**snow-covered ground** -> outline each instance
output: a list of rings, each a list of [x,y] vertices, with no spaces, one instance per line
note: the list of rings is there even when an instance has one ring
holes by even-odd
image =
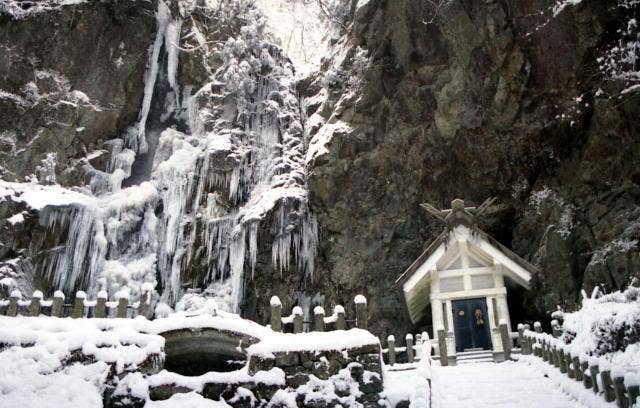
[[[567,377],[559,378],[549,377],[540,365],[518,362],[464,364],[452,367],[433,366],[433,385],[432,408],[484,408],[513,407],[525,408],[529,407],[534,408],[604,407],[609,406],[601,397],[589,399],[585,397],[584,400],[595,401],[600,405],[587,405],[564,392],[560,381],[571,381],[581,387],[582,395],[596,397],[593,393]]]

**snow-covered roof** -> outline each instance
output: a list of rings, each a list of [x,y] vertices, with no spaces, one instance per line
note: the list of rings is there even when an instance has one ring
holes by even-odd
[[[443,231],[420,255],[396,281],[396,286],[401,286],[412,320],[417,321],[422,315],[426,307],[430,302],[429,298],[431,274],[434,271],[449,269],[457,262],[463,249],[468,253],[472,263],[471,267],[482,267],[500,265],[503,274],[518,284],[528,289],[532,273],[537,273],[537,268],[481,230],[477,226],[460,223],[454,227]]]

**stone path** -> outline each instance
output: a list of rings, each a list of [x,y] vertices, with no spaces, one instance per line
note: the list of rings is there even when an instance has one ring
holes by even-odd
[[[432,397],[432,407],[437,408],[489,408],[505,407],[526,408],[533,407],[552,408],[583,408],[582,404],[562,392],[555,383],[540,371],[525,363],[515,362],[498,363],[479,363],[460,365],[452,367],[441,367],[434,364],[433,368]]]

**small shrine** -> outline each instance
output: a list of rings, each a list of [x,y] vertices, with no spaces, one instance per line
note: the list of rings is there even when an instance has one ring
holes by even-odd
[[[451,209],[439,210],[428,204],[421,204],[428,212],[443,222],[444,230],[420,255],[397,280],[396,284],[401,287],[411,320],[416,323],[431,315],[435,340],[438,330],[447,336],[447,351],[456,353],[483,350],[494,350],[494,357],[503,350],[499,338],[498,324],[505,320],[512,332],[507,299],[507,281],[511,287],[517,285],[529,289],[532,274],[536,272],[536,268],[478,228],[476,220],[489,210],[494,200],[488,200],[478,207],[465,207],[464,200],[456,199],[451,202]]]

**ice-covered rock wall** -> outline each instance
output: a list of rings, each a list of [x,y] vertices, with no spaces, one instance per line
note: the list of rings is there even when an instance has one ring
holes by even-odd
[[[0,197],[39,211],[39,224],[47,228],[46,256],[38,258],[36,268],[52,286],[68,293],[81,288],[93,294],[105,288],[113,293],[124,288],[134,296],[147,287],[154,286],[164,302],[175,303],[185,286],[209,286],[223,308],[238,312],[244,280],[254,274],[259,240],[266,238],[272,243],[272,261],[275,270],[288,271],[292,260],[300,273],[313,274],[317,232],[315,217],[308,209],[305,160],[306,143],[300,102],[296,94],[293,67],[279,48],[271,43],[264,32],[265,20],[251,2],[205,2],[199,3],[159,1],[156,13],[157,33],[151,45],[138,121],[117,138],[106,142],[111,158],[104,169],[95,168],[88,159],[83,162],[89,181],[87,187],[59,205],[47,201],[57,195],[69,197],[60,187],[1,182]],[[179,64],[183,54],[190,63],[199,56],[207,77],[198,86],[180,84]],[[269,231],[271,237],[259,237],[258,231]],[[259,229],[267,217],[272,225]]]

